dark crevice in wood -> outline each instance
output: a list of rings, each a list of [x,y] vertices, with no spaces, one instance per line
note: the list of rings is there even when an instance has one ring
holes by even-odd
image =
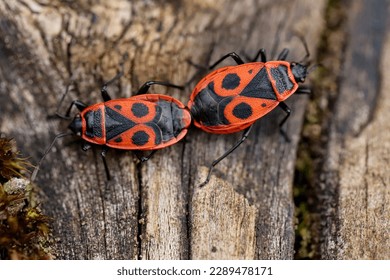
[[[185,206],[185,222],[183,222],[183,235],[186,239],[184,240],[183,245],[184,249],[183,250],[184,254],[181,259],[190,259],[191,251],[191,234],[190,236],[191,231],[190,206],[192,196],[191,194],[189,170],[189,162],[186,156],[189,152],[186,152],[186,143],[185,138],[182,142],[181,164],[180,162],[181,170],[181,184],[183,187],[183,191],[184,197],[182,198],[186,201]]]
[[[136,165],[137,180],[138,186],[138,200],[137,208],[138,206],[137,213],[137,238],[136,236],[137,244],[137,255],[138,259],[142,259],[142,246],[143,244],[142,239],[145,225],[143,207],[143,203],[144,196],[143,198],[142,179],[142,163],[138,162]]]
[[[320,178],[319,174],[325,168],[326,154],[331,128],[331,119],[335,112],[340,89],[341,77],[336,67],[344,64],[344,55],[346,51],[347,34],[345,30],[346,18],[343,11],[347,7],[342,8],[342,0],[328,0],[325,16],[326,27],[325,25],[316,53],[317,60],[320,65],[316,71],[312,73],[313,79],[311,99],[308,107],[312,106],[316,109],[308,112],[306,116],[299,147],[294,178],[294,201],[296,208],[298,224],[296,230],[294,247],[295,251],[294,259],[317,259],[322,258],[320,245],[325,237],[322,229],[330,226],[327,221],[329,217],[328,211],[339,208],[332,203],[338,200],[338,187],[329,190],[328,186],[335,185],[327,183],[328,177],[338,183],[337,171],[328,170],[328,175]],[[329,44],[334,41],[338,33],[342,33],[339,37],[344,39],[342,42],[338,41],[337,54]],[[327,99],[327,108],[322,108],[320,103],[323,98]],[[317,124],[321,129],[320,134],[311,131]],[[331,63],[325,63],[328,59]],[[330,91],[335,88],[335,92]],[[327,198],[331,200],[324,201]]]

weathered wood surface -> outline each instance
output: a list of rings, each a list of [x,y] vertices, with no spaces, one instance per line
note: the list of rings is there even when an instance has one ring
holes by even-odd
[[[390,114],[388,68],[390,61],[390,33],[388,16],[390,7],[387,1],[351,1],[341,7],[349,13],[347,19],[335,37],[340,41],[340,34],[344,45],[344,52],[338,52],[342,66],[342,71],[336,75],[339,80],[336,90],[328,95],[331,116],[326,121],[326,141],[323,162],[317,177],[316,189],[319,220],[318,228],[320,233],[319,254],[322,258],[331,259],[390,259],[390,148],[389,120]],[[337,62],[331,69],[339,71],[335,66]]]
[[[255,126],[248,140],[234,153],[218,165],[209,185],[201,189],[196,186],[206,177],[205,166],[235,142],[241,135],[220,136],[207,134],[195,129],[190,132],[185,141],[159,152],[145,164],[139,165],[130,152],[110,151],[107,156],[113,180],[106,182],[99,149],[83,153],[76,139],[62,139],[47,157],[37,180],[45,213],[54,218],[53,227],[57,241],[57,258],[65,259],[292,259],[294,255],[295,225],[293,191],[294,168],[307,97],[294,95],[288,102],[293,111],[286,128],[292,140],[288,144],[278,132],[277,124],[284,114],[277,110],[260,120]],[[128,96],[147,80],[168,80],[179,85],[189,80],[196,71],[186,60],[206,65],[230,51],[253,54],[262,46],[274,57],[284,47],[291,47],[290,59],[300,60],[304,54],[303,44],[292,34],[297,31],[304,34],[314,60],[324,22],[325,1],[154,1],[100,1],[90,5],[85,0],[68,6],[60,2],[30,0],[14,1],[0,1],[0,80],[0,130],[15,138],[24,154],[32,157],[36,162],[55,134],[66,129],[66,122],[46,117],[53,114],[59,99],[71,77],[75,80],[75,88],[66,100],[80,99],[89,104],[100,102],[99,89],[104,80],[114,76],[124,53],[129,56],[124,65],[125,76],[110,88],[111,95],[118,98]],[[388,221],[388,177],[383,168],[374,168],[379,162],[373,153],[385,154],[386,145],[369,144],[370,159],[361,163],[376,187],[369,191],[359,182],[370,182],[368,178],[351,182],[346,176],[357,166],[351,161],[341,166],[338,157],[361,149],[359,137],[348,133],[348,145],[345,131],[329,129],[329,135],[336,135],[326,148],[331,153],[338,146],[337,165],[327,170],[327,160],[320,174],[326,178],[316,194],[322,206],[316,209],[318,216],[327,225],[338,225],[328,229],[320,222],[316,227],[320,233],[319,258],[385,258],[390,252],[382,247],[382,253],[370,243],[359,244],[364,254],[349,254],[347,248],[356,249],[350,227],[357,227],[347,222],[366,223],[369,219],[379,242],[389,228],[378,229],[379,222]],[[353,222],[348,215],[360,200],[348,201],[349,193],[359,189],[366,190],[366,209],[375,211],[375,220],[369,214]],[[190,88],[182,92],[155,87],[154,91],[175,96],[186,104]],[[355,117],[354,112],[340,107],[338,113],[328,119],[335,126],[340,115],[347,120]],[[368,103],[368,110],[374,110],[376,95]],[[344,97],[351,94],[345,86],[340,89]],[[378,82],[375,87],[385,93],[385,86]],[[366,231],[360,236],[369,238],[374,233]],[[385,133],[379,121],[374,127]],[[371,130],[357,136],[372,135]],[[352,77],[343,75],[345,81]],[[364,122],[377,120],[368,118]]]

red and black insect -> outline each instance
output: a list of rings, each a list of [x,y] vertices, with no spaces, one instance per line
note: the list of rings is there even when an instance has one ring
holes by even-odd
[[[107,84],[118,78],[120,74],[102,87],[101,92],[104,102],[89,106],[78,100],[74,100],[70,105],[65,115],[56,114],[65,119],[71,119],[70,115],[71,109],[75,106],[80,112],[73,119],[68,127],[72,132],[58,134],[39,162],[38,167],[57,139],[64,136],[75,134],[84,140],[82,148],[85,151],[91,148],[91,144],[101,145],[103,147],[101,154],[107,175],[109,180],[110,177],[105,158],[108,148],[112,148],[126,150],[132,150],[142,162],[147,160],[158,150],[172,145],[184,138],[191,123],[191,116],[187,108],[179,101],[174,98],[160,94],[147,94],[151,85],[163,85],[168,87],[183,88],[166,82],[152,81],[147,82],[138,90],[137,94],[129,98],[117,99],[112,100],[107,91]],[[150,155],[144,156],[138,152],[151,151]],[[36,168],[31,178],[34,180],[37,170]]]
[[[205,76],[196,86],[191,95],[188,104],[195,126],[209,133],[228,134],[244,130],[244,132],[240,140],[220,157],[213,161],[210,167],[208,176],[202,186],[209,181],[213,167],[237,148],[247,137],[253,124],[276,107],[281,108],[286,114],[279,125],[282,135],[289,141],[288,137],[282,128],[292,110],[283,102],[294,93],[310,93],[310,89],[297,85],[305,81],[308,71],[308,64],[285,61],[289,51],[285,49],[281,52],[276,61],[267,61],[265,52],[262,48],[252,61],[256,61],[260,55],[262,61],[246,63],[234,52],[227,54],[208,68],[211,70],[228,57],[233,58],[238,65],[219,68]],[[308,58],[309,54],[307,46],[304,41],[305,48],[307,53],[304,60]]]

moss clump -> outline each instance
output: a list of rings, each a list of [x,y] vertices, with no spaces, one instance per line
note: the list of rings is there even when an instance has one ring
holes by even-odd
[[[12,139],[4,137],[5,136],[0,135],[0,182],[4,183],[6,181],[14,177],[20,177],[25,170],[26,172],[26,168],[32,165],[24,158],[20,157],[19,152],[14,149],[14,145]]]
[[[26,167],[31,166],[26,160],[20,157],[18,152],[14,148],[13,141],[0,135],[0,259],[53,259],[52,248],[53,240],[49,226],[50,218],[42,214],[40,210],[33,199],[32,188],[30,181],[20,177],[27,171]]]

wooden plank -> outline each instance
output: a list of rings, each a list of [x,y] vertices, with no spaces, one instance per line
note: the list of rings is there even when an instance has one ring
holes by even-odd
[[[317,188],[320,240],[319,253],[322,259],[390,259],[390,228],[389,219],[390,215],[389,166],[389,127],[388,123],[389,113],[389,84],[386,78],[381,78],[386,73],[389,60],[389,32],[387,14],[388,4],[382,1],[368,1],[362,0],[344,3],[343,9],[349,11],[344,32],[348,34],[345,51],[342,55],[343,69],[339,86],[337,90],[333,114],[329,114],[329,126],[328,143],[325,149],[324,162],[318,177]]]
[[[198,130],[191,131],[186,141],[158,153],[146,164],[138,166],[131,153],[110,151],[107,156],[113,180],[107,183],[98,149],[84,153],[79,151],[77,142],[69,138],[59,141],[42,166],[37,182],[41,189],[42,207],[48,215],[54,217],[54,232],[59,239],[57,257],[64,259],[135,259],[240,258],[289,259],[293,258],[294,230],[294,206],[292,196],[292,184],[296,151],[306,101],[306,97],[293,97],[288,103],[294,111],[286,127],[292,141],[288,144],[278,132],[277,124],[283,116],[276,110],[258,122],[246,143],[217,167],[208,187],[197,190],[199,180],[205,175],[203,167],[233,144],[239,136],[208,135]],[[299,60],[305,55],[301,41],[292,35],[296,30],[305,35],[310,51],[314,54],[323,22],[321,20],[325,2],[301,0],[293,1],[192,1],[160,3],[137,1],[115,1],[91,4],[83,1],[69,5],[56,3],[42,5],[37,0],[0,2],[0,15],[3,19],[0,31],[1,87],[1,112],[8,117],[0,121],[0,129],[18,141],[24,154],[38,160],[56,132],[67,130],[64,123],[46,117],[54,112],[59,99],[70,79],[74,80],[75,90],[70,93],[66,100],[79,99],[89,104],[100,101],[99,88],[104,81],[115,75],[124,53],[128,52],[128,59],[124,61],[124,77],[109,88],[113,97],[127,97],[147,80],[168,80],[176,84],[184,83],[197,71],[187,60],[206,65],[230,51],[245,52],[252,55],[261,47],[267,48],[269,57],[274,57],[284,47],[291,48],[291,60]],[[169,93],[186,103],[191,90],[187,89],[183,94],[169,89]],[[216,227],[212,232],[208,224],[198,218],[205,212]],[[239,247],[232,237],[238,234],[244,241]],[[222,211],[233,214],[233,219],[227,220]],[[154,92],[165,93],[167,89],[156,87]],[[225,227],[224,235],[218,234],[218,227]],[[231,222],[231,233],[226,226]],[[206,237],[210,242],[204,243]]]
[[[287,130],[292,140],[288,144],[279,133],[277,124],[281,119],[283,112],[277,109],[257,122],[245,143],[226,159],[217,166],[213,178],[219,177],[233,186],[234,190],[248,198],[249,204],[257,208],[258,217],[256,221],[256,249],[255,258],[264,259],[292,259],[294,255],[295,225],[292,186],[297,144],[299,138],[306,99],[304,96],[296,96],[287,101],[293,112],[288,121]],[[300,40],[291,36],[291,32],[298,30],[304,34],[309,44],[310,51],[314,53],[322,22],[318,19],[322,17],[324,2],[300,1],[298,2],[284,2],[261,6],[257,12],[257,17],[253,21],[250,35],[244,31],[230,30],[231,34],[225,34],[229,38],[241,34],[242,38],[231,39],[231,45],[218,44],[210,61],[213,62],[226,53],[233,50],[255,50],[262,46],[267,49],[272,58],[279,53],[283,47],[289,47],[293,53],[289,58],[299,60],[304,56],[305,52]],[[190,178],[193,185],[198,179],[198,168],[209,164],[237,141],[241,135],[205,135],[196,129],[188,137],[192,143],[185,148],[189,150],[190,165],[191,169]],[[203,236],[209,236],[209,243],[220,243],[220,233],[210,234],[210,227],[202,227]],[[221,197],[221,202],[226,194],[221,193],[220,183],[212,179],[210,183]],[[209,253],[208,258],[213,258],[215,253],[208,246]],[[207,258],[203,250],[201,258]],[[279,45],[276,50],[274,44]],[[202,204],[193,200],[193,203]],[[216,207],[212,205],[207,207]]]
[[[191,234],[191,259],[255,259],[256,255],[256,227],[257,211],[255,206],[251,206],[246,198],[234,191],[231,184],[217,178],[210,184],[202,188],[195,189],[191,206],[191,215],[190,220],[192,221]],[[208,169],[204,169],[201,175],[206,177]],[[199,184],[203,181],[198,181]]]

